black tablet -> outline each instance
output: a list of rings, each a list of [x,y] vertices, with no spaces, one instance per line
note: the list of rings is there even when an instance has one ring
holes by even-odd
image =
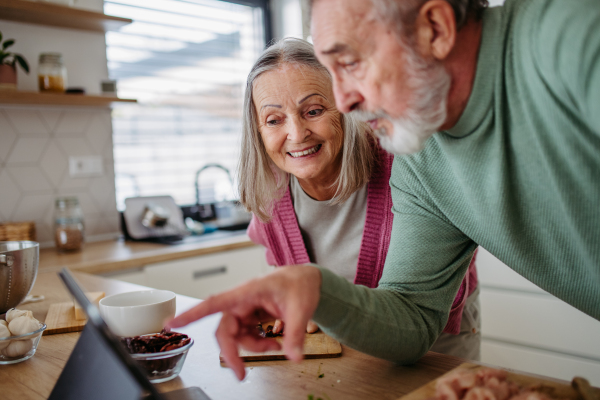
[[[91,303],[67,268],[63,268],[59,274],[66,287],[80,305],[88,317],[88,321],[48,400],[104,400],[109,399],[138,400],[142,399],[167,400],[211,400],[198,387],[189,388],[161,394],[149,380],[144,371],[129,354],[127,350],[116,335],[112,333],[100,315],[98,308]]]

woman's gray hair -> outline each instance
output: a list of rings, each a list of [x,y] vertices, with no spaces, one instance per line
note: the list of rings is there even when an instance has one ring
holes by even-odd
[[[275,70],[286,64],[301,66],[321,73],[324,79],[331,80],[330,74],[315,56],[313,46],[304,40],[292,38],[286,38],[274,44],[264,51],[252,68],[247,79],[243,110],[242,143],[238,170],[240,201],[248,210],[252,212],[263,222],[269,222],[275,201],[282,197],[289,182],[289,175],[277,167],[272,161],[267,153],[258,128],[258,118],[253,101],[253,89],[256,79],[266,72]],[[335,196],[330,200],[330,204],[339,204],[344,202],[357,190],[365,185],[370,178],[376,159],[376,154],[370,138],[370,129],[367,124],[358,120],[353,116],[339,113],[344,134],[341,168],[339,175],[333,185],[336,189]]]

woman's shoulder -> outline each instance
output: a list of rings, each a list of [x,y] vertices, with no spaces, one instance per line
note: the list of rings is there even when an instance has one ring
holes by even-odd
[[[253,220],[257,226],[263,226],[261,227],[281,225],[283,224],[282,220],[285,220],[291,216],[295,217],[295,213],[291,196],[289,184],[281,197],[277,199],[273,200],[272,204],[270,208],[270,219],[267,221],[262,221],[254,215]]]
[[[375,168],[375,173],[383,173],[389,175],[391,172],[394,160],[394,154],[387,151],[379,144],[379,140],[374,144],[375,148],[376,162],[379,168]]]

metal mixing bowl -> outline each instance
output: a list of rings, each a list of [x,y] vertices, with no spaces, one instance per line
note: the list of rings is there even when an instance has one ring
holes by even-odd
[[[38,272],[39,256],[39,243],[31,241],[5,241],[0,243],[0,315],[21,303],[29,293],[35,281]]]

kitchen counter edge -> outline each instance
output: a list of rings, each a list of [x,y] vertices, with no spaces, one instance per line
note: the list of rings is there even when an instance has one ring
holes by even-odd
[[[60,252],[55,248],[40,249],[39,273],[56,272],[65,267],[75,271],[80,271],[96,275],[107,274],[140,268],[145,265],[191,257],[256,246],[245,233],[225,238],[211,239],[202,242],[177,244],[163,244],[147,242],[139,242],[125,241],[121,239],[89,243],[84,244],[82,250],[75,252]]]

